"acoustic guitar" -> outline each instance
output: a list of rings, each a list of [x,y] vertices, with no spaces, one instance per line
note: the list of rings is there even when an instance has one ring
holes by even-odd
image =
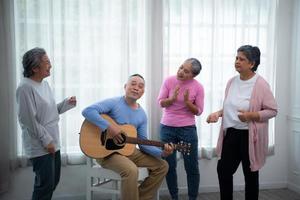
[[[80,132],[80,137],[79,141],[81,150],[86,156],[97,159],[98,158],[103,158],[108,156],[114,153],[118,153],[127,156],[131,155],[134,151],[136,144],[148,145],[155,146],[163,148],[165,143],[158,141],[150,140],[146,140],[137,138],[137,133],[136,129],[133,125],[127,124],[122,125],[118,125],[112,118],[105,114],[100,115],[111,124],[117,125],[121,128],[122,132],[121,134],[123,138],[123,143],[115,143],[109,131],[103,132],[100,128],[86,120],[82,124]],[[177,150],[184,154],[189,154],[190,148],[190,144],[181,142],[174,145],[176,150]]]

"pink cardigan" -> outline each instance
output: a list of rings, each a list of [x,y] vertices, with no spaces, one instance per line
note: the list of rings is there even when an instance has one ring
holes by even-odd
[[[268,120],[273,117],[277,116],[277,104],[268,84],[261,76],[258,76],[255,84],[253,89],[250,101],[250,112],[256,112],[258,111],[260,118],[259,122],[253,121],[249,122],[249,153],[250,165],[251,171],[256,171],[260,169],[264,165],[268,151]],[[225,132],[223,129],[223,119],[222,121],[219,136],[217,144],[216,152],[219,157],[221,156],[223,140]],[[233,78],[228,81],[225,92],[225,98],[227,97],[228,91],[232,82]]]

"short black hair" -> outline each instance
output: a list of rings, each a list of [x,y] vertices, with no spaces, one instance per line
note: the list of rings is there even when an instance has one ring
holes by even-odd
[[[254,63],[254,65],[252,69],[251,69],[254,73],[257,70],[258,66],[260,63],[260,57],[261,53],[258,47],[249,45],[244,45],[240,47],[239,47],[237,51],[238,52],[242,52],[250,62]]]

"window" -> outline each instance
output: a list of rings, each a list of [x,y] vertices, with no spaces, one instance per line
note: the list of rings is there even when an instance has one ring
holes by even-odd
[[[261,75],[266,79],[274,90],[275,67],[273,62],[274,60],[274,30],[276,1],[268,0],[260,1],[212,0],[199,0],[195,1],[173,0],[165,0],[163,12],[164,20],[163,24],[164,52],[164,66],[163,73],[164,77],[176,73],[177,69],[186,58],[191,57],[198,58],[202,64],[202,71],[196,78],[204,85],[205,93],[205,106],[203,114],[197,118],[197,127],[200,144],[203,150],[212,150],[216,145],[219,132],[220,123],[212,125],[206,124],[206,118],[209,114],[222,108],[223,98],[227,81],[236,74],[234,67],[234,63],[237,49],[241,46],[247,44],[258,46],[261,51],[261,63],[257,71]],[[270,146],[274,145],[274,137],[273,132],[271,129]],[[204,156],[211,156],[211,151],[203,151]]]
[[[15,0],[15,6],[16,54],[18,59],[17,62],[17,83],[20,80],[22,73],[21,59],[23,54],[28,50],[37,46],[42,47],[46,50],[49,57],[52,63],[51,76],[47,78],[54,92],[57,103],[69,96],[76,95],[78,102],[77,107],[60,116],[60,128],[62,147],[62,152],[69,155],[80,152],[79,143],[79,133],[83,118],[80,113],[86,106],[105,98],[123,94],[123,87],[129,75],[135,73],[145,74],[145,64],[147,48],[145,40],[147,39],[147,21],[145,1],[136,0],[128,1],[119,0],[115,1],[86,1],[82,0],[76,1],[45,0],[33,1]],[[22,147],[21,134],[19,129],[18,153],[20,156],[24,154]],[[147,95],[146,93],[141,102],[144,106]]]
[[[137,73],[143,74],[146,79],[146,93],[140,102],[147,112],[153,111],[161,112],[159,107],[151,107],[151,102],[155,102],[158,94],[157,87],[151,84],[147,84],[147,78],[159,83],[167,76],[175,74],[179,65],[188,57],[197,57],[203,65],[202,73],[196,78],[205,86],[205,110],[201,117],[196,118],[201,148],[212,150],[216,144],[219,128],[219,124],[209,125],[204,121],[209,113],[221,108],[225,85],[228,79],[235,74],[233,64],[237,48],[244,44],[258,45],[262,51],[261,64],[258,69],[259,74],[265,77],[273,89],[275,75],[274,58],[274,26],[276,6],[276,1],[266,0],[247,1],[243,0],[199,0],[195,1],[175,0],[152,1],[148,0],[116,0],[90,1],[78,0],[74,1],[44,0],[29,1],[15,0],[15,29],[17,64],[17,83],[22,76],[21,56],[28,50],[37,46],[45,48],[53,65],[48,81],[53,89],[57,102],[68,96],[77,95],[78,103],[76,108],[62,115],[60,121],[62,152],[68,155],[81,153],[79,146],[79,132],[82,121],[81,111],[87,106],[102,99],[113,96],[123,94],[123,86],[130,74]],[[23,155],[20,130],[19,129],[18,154]],[[151,60],[162,60],[162,66],[151,64]],[[160,34],[163,44],[153,36],[154,32]],[[154,55],[153,52],[160,52],[159,46],[163,46],[162,55]],[[160,121],[151,115],[149,117],[149,125],[155,120]],[[156,24],[157,16],[161,16],[162,30],[160,24]],[[149,127],[150,132],[158,127]],[[275,144],[271,136],[270,145]],[[161,72],[163,76],[154,75]],[[208,153],[212,151],[202,151]]]

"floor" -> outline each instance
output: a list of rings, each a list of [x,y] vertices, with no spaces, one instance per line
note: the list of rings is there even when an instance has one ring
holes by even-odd
[[[294,192],[287,189],[275,189],[273,190],[261,190],[260,193],[259,200],[300,200],[300,194],[298,194]],[[201,200],[219,200],[219,193],[200,193],[198,199]],[[234,192],[234,200],[244,200],[244,192]],[[180,196],[180,200],[187,200],[189,199],[185,196]],[[159,199],[164,200],[170,200],[170,198],[168,197],[162,197]]]
[[[300,194],[298,194],[290,190],[286,189],[273,189],[271,190],[261,190],[260,193],[259,200],[300,200]],[[200,193],[198,197],[199,200],[219,200],[219,193]],[[244,200],[244,192],[234,192],[234,200]],[[160,196],[160,200],[170,200],[172,199],[168,196]],[[187,195],[182,195],[178,198],[181,200],[188,200],[188,199]],[[101,200],[100,196],[95,195],[94,199],[97,200]],[[77,200],[84,200],[84,197],[81,198]],[[55,199],[58,200],[64,200],[62,199]],[[108,200],[107,198],[104,200]]]
[[[86,185],[85,168],[78,166],[74,166],[70,167],[62,167],[62,171],[63,175],[61,179],[58,187],[55,192],[53,196],[53,200],[85,200],[85,183]],[[13,175],[9,191],[3,194],[0,194],[0,200],[29,200],[31,196],[33,181],[33,177],[32,168],[22,168],[21,170],[17,170]],[[271,190],[261,190],[259,200],[300,200],[300,194],[287,189],[275,189]],[[219,200],[219,193],[200,193],[198,199],[201,200]],[[107,200],[111,199],[108,195],[98,194],[100,193],[94,195],[94,200]],[[241,191],[234,193],[234,200],[244,200],[244,193]],[[161,192],[160,200],[170,200],[169,196],[165,192],[164,195]],[[188,200],[187,195],[181,195],[179,200]],[[72,179],[75,172],[76,177]]]

